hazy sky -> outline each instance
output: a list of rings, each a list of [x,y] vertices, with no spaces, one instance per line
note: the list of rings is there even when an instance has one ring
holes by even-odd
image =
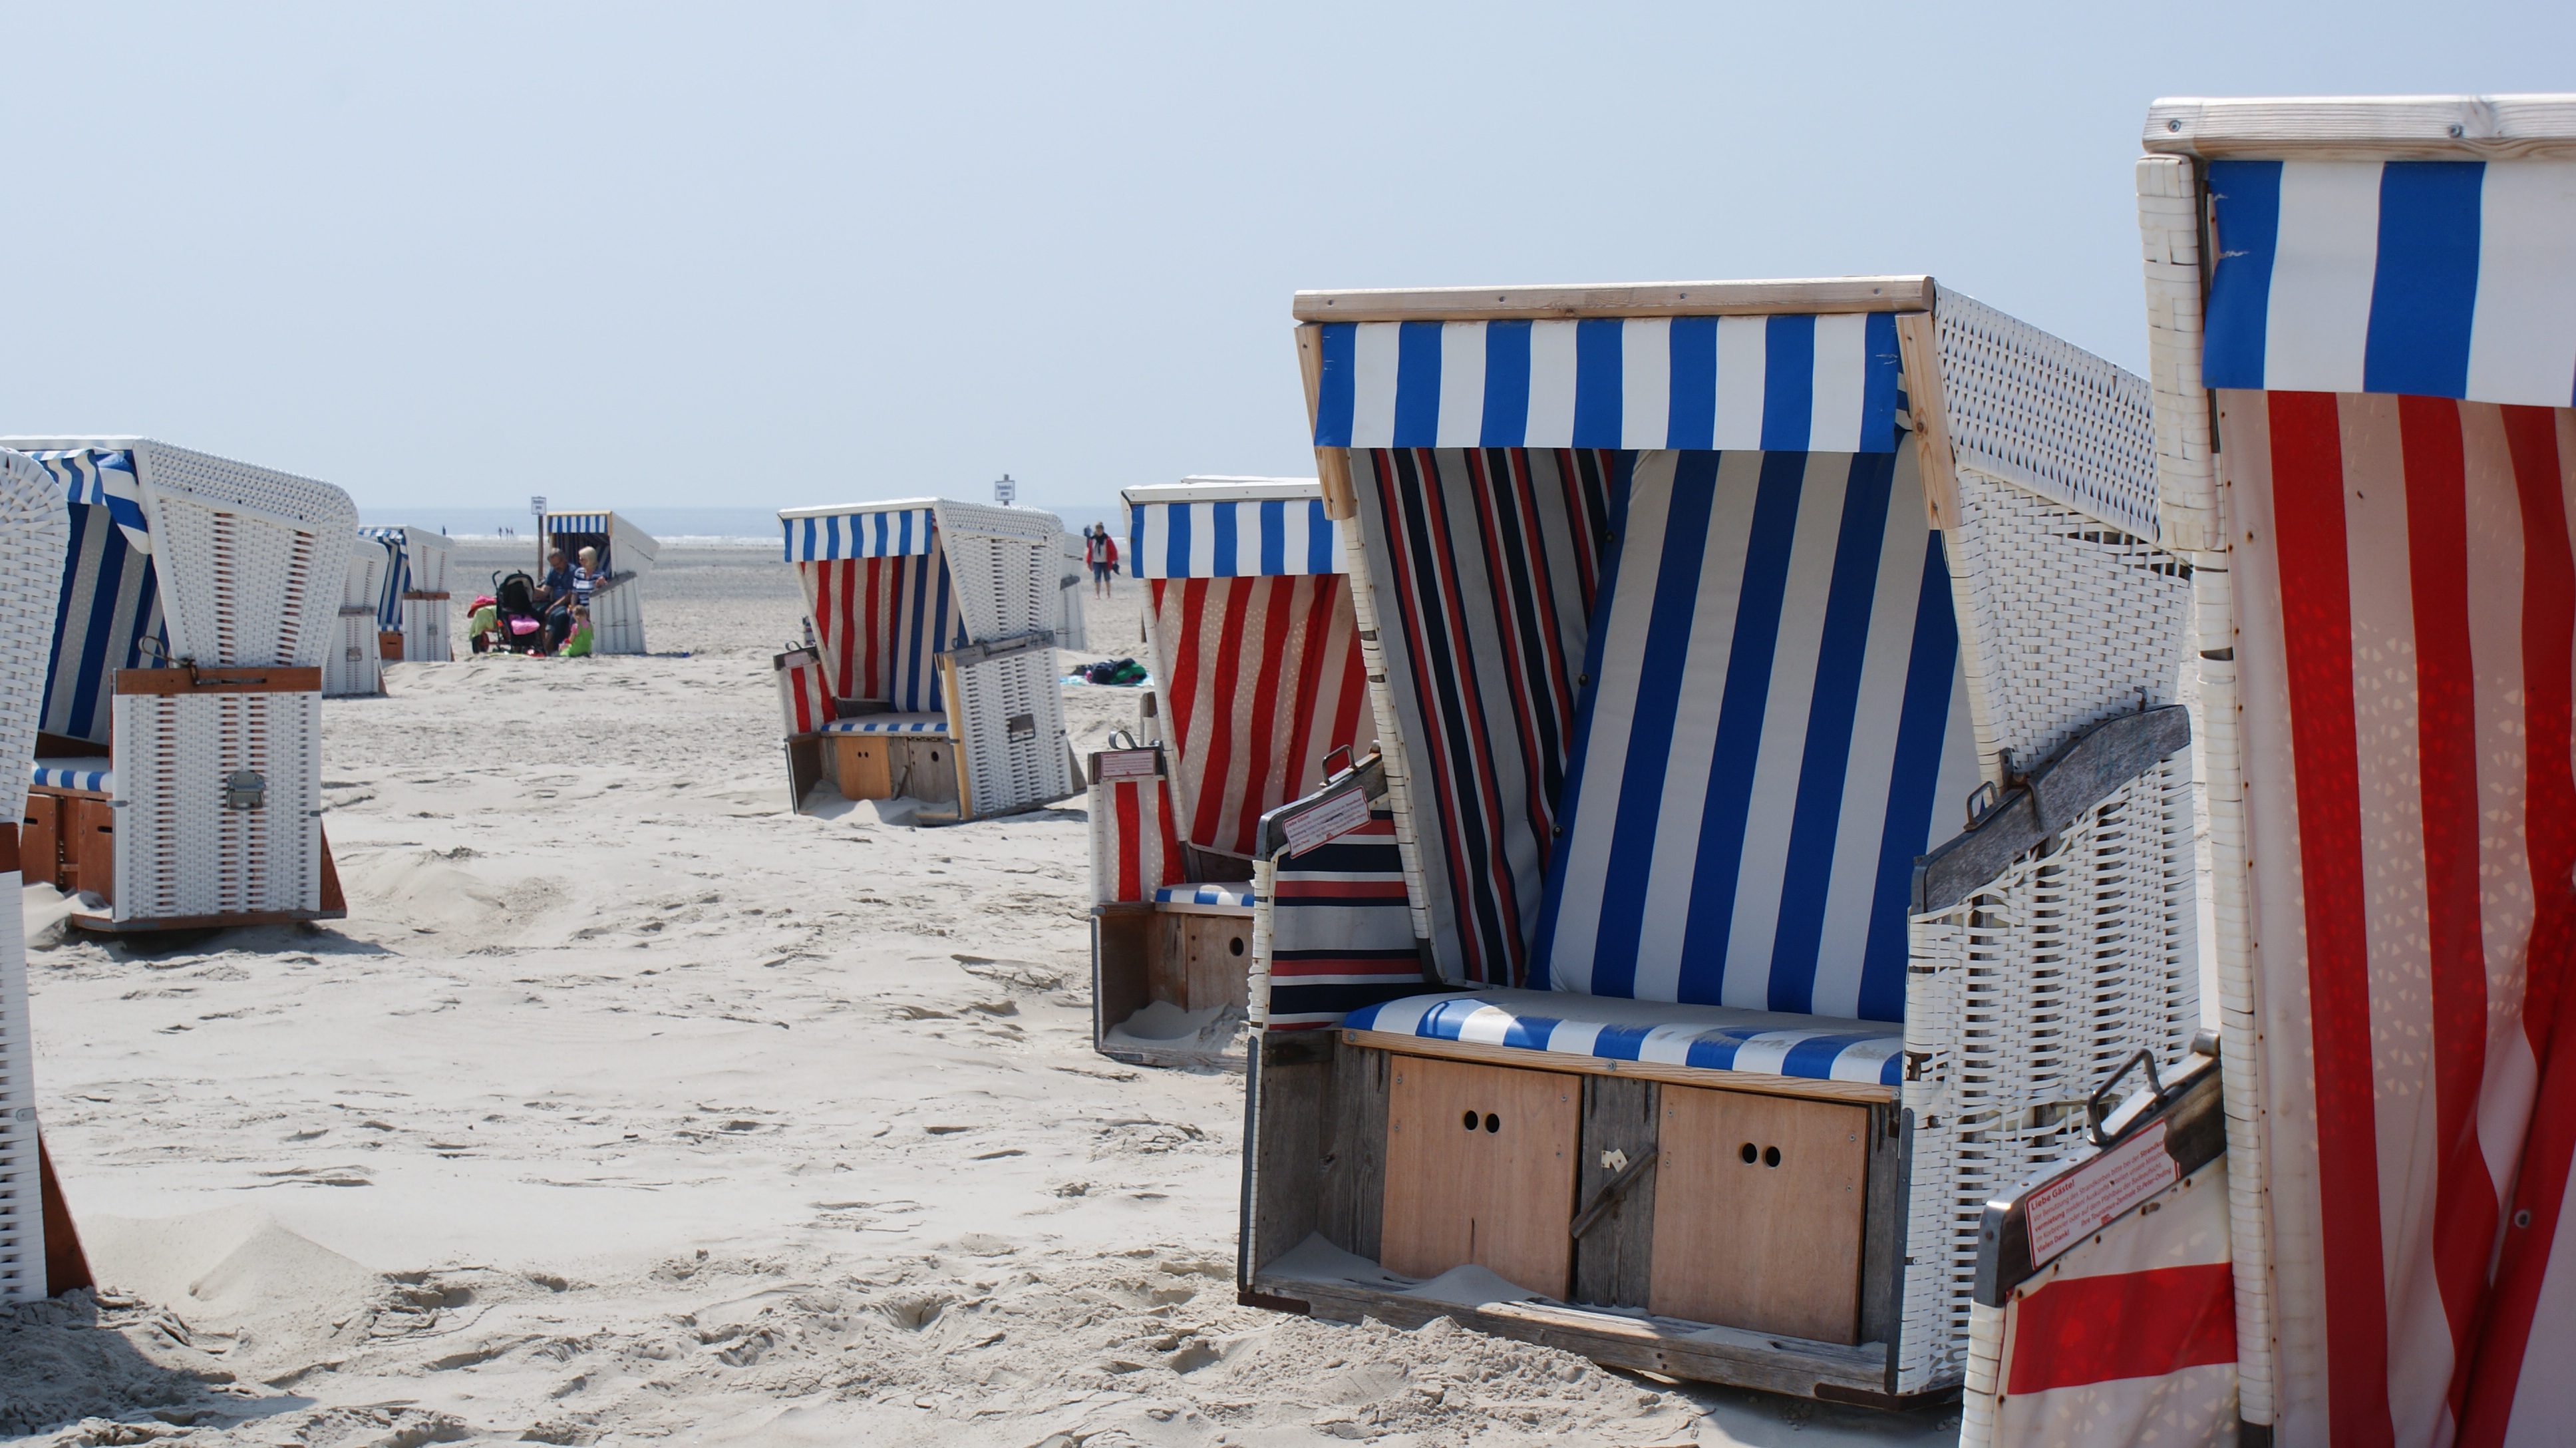
[[[1105,513],[1119,486],[1201,472],[1311,474],[1287,305],[1295,288],[1925,272],[2135,369],[2144,353],[2130,168],[2145,104],[2156,95],[2576,90],[2576,5],[1738,6],[823,7],[779,5],[91,6],[0,6],[8,70],[0,156],[15,214],[0,236],[13,346],[0,352],[0,432],[138,432],[335,481],[371,508],[520,502],[777,507],[925,493],[981,498],[1003,470],[1070,517]]]

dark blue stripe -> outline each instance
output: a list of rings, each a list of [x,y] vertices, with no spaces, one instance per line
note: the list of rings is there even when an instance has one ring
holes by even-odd
[[[1958,635],[1940,532],[1927,532],[1922,575],[1864,953],[1857,1015],[1864,1020],[1904,1020],[1907,926],[1913,862],[1928,849],[1937,809],[1965,807],[1963,801],[1940,801],[1936,796],[1957,676]]]
[[[1441,377],[1441,324],[1437,322],[1405,322],[1400,324],[1397,384],[1394,409],[1393,440],[1397,447],[1431,447],[1436,445]]]
[[[894,566],[900,569],[896,582],[898,589],[909,583],[910,604],[898,621],[900,630],[898,645],[902,652],[903,690],[894,707],[907,712],[917,709],[922,689],[922,676],[926,661],[923,656],[922,640],[932,627],[923,617],[929,583],[927,570],[914,565],[908,559]]]
[[[1240,576],[1237,565],[1239,524],[1237,502],[1230,500],[1219,500],[1212,505],[1212,543],[1211,576],[1225,578]]]
[[[795,520],[782,520],[782,561],[792,562],[797,561],[795,545]]]
[[[1813,994],[1823,920],[1833,880],[1833,866],[1892,485],[1894,453],[1855,454],[1848,477],[1790,828],[1769,976],[1768,1006],[1772,1011],[1813,1013]]]
[[[1741,1038],[1730,1034],[1713,1034],[1693,1039],[1686,1048],[1684,1064],[1711,1069],[1732,1069],[1743,1042]]]
[[[1166,508],[1166,535],[1164,568],[1167,577],[1189,577],[1193,511],[1188,504],[1174,504]]]
[[[1552,1031],[1561,1022],[1555,1018],[1532,1016],[1515,1016],[1512,1023],[1506,1030],[1502,1044],[1533,1050],[1547,1050]]]
[[[1849,1047],[1886,1038],[1882,1035],[1837,1034],[1811,1038],[1793,1044],[1784,1055],[1776,1074],[1806,1079],[1830,1080],[1836,1059]]]
[[[1308,572],[1315,574],[1339,573],[1344,569],[1343,561],[1335,556],[1333,524],[1320,500],[1305,502],[1308,543]]]
[[[1624,398],[1622,342],[1624,323],[1617,319],[1591,319],[1577,323],[1577,374],[1571,445],[1580,448],[1617,448],[1622,445],[1621,421]]]
[[[1146,549],[1146,516],[1149,508],[1156,505],[1130,507],[1130,548],[1128,552],[1129,569],[1142,577],[1150,561]]]
[[[1607,531],[1600,550],[1595,595],[1598,616],[1588,630],[1565,774],[1554,809],[1554,820],[1570,823],[1578,818],[1595,699],[1600,685],[1608,610],[1618,595],[1618,581],[1634,475],[1634,453],[1622,453],[1615,470]],[[1566,852],[1560,848],[1549,848],[1528,985],[1532,989],[1553,989],[1552,957],[1562,895]],[[1596,983],[1586,988],[1593,994],[1605,994]]]
[[[1288,572],[1285,553],[1285,525],[1286,503],[1281,500],[1264,500],[1257,505],[1259,571],[1262,576],[1275,576]]]
[[[1641,673],[1636,683],[1630,735],[1621,768],[1621,792],[1613,829],[1593,958],[1591,992],[1598,995],[1633,996],[1637,952],[1655,856],[1664,786],[1706,554],[1720,453],[1694,449],[1677,455],[1653,597],[1624,602],[1646,605]],[[1606,635],[1621,626],[1615,612],[1623,601],[1613,600],[1596,632]],[[1587,743],[1590,710],[1584,710]]]
[[[2364,388],[2371,393],[2465,398],[2478,272],[2484,162],[2390,161],[2382,169],[2376,266],[2364,361]]]
[[[1718,322],[1716,317],[1682,317],[1671,320],[1669,345],[1670,391],[1666,446],[1678,449],[1707,449],[1713,445],[1716,378],[1715,346]]]
[[[1349,447],[1355,399],[1355,323],[1332,323],[1321,327],[1318,399],[1314,445],[1320,447]]]
[[[1492,321],[1487,324],[1483,407],[1480,428],[1480,444],[1489,447],[1519,447],[1525,441],[1530,371],[1531,325],[1528,321]]]
[[[1865,320],[1865,352],[1867,367],[1859,448],[1865,452],[1892,452],[1894,448],[1897,414],[1904,405],[1899,393],[1901,359],[1893,313],[1871,313]]]
[[[1763,456],[1710,772],[1695,853],[1678,1000],[1720,1004],[1756,766],[1777,644],[1789,563],[1808,454],[1782,451]]]
[[[1642,1046],[1652,1027],[1631,1025],[1605,1025],[1595,1038],[1592,1055],[1602,1059],[1639,1060]]]
[[[1814,341],[1815,318],[1811,315],[1775,315],[1767,318],[1762,445],[1767,452],[1805,452],[1810,448],[1813,423]]]
[[[2269,296],[2278,244],[2282,162],[2221,160],[2207,163],[2207,185],[2212,197],[2215,259],[2208,298],[2203,351],[2203,382],[2210,388],[2260,389],[2264,386]]]

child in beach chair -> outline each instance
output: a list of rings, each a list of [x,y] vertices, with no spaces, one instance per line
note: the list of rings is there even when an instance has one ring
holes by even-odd
[[[570,632],[556,652],[558,657],[587,657],[593,652],[594,640],[590,611],[587,605],[576,605],[571,611]]]

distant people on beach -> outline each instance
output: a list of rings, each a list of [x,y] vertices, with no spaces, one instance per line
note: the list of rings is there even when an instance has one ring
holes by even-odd
[[[1118,569],[1118,551],[1113,537],[1104,524],[1096,523],[1084,529],[1086,563],[1090,568],[1094,584],[1094,597],[1110,597],[1112,576]]]

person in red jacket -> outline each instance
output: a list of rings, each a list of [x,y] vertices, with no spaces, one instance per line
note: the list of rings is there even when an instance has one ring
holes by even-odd
[[[1095,596],[1106,597],[1110,595],[1110,581],[1118,566],[1118,553],[1113,536],[1104,525],[1095,523],[1085,530],[1085,560],[1090,567],[1095,587]]]

